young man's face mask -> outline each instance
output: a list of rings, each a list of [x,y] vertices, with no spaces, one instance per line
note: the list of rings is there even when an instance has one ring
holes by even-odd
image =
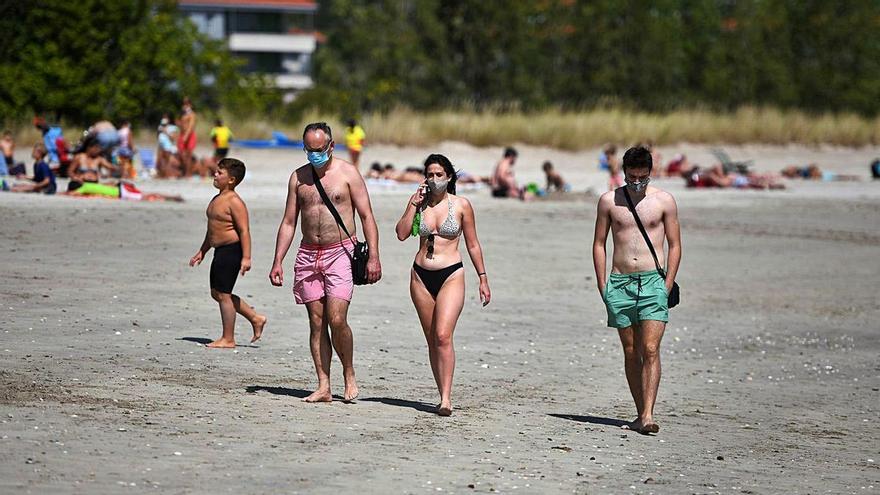
[[[634,192],[639,193],[643,192],[647,187],[650,181],[650,177],[646,177],[640,181],[631,181],[627,178],[626,183],[627,187]]]

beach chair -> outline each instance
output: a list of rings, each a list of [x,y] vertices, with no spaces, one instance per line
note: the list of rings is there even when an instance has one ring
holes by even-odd
[[[749,167],[753,166],[754,160],[740,161],[733,161],[727,153],[722,148],[711,148],[709,152],[718,159],[722,166],[724,173],[727,174],[734,172],[745,175],[749,173]]]

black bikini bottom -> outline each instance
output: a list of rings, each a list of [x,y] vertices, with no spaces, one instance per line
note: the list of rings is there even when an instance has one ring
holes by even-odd
[[[428,270],[414,263],[413,268],[431,295],[436,299],[437,295],[447,279],[455,272],[464,266],[462,262],[457,263],[438,270]]]

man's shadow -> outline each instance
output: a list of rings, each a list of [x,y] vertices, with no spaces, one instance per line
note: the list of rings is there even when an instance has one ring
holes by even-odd
[[[203,345],[209,344],[214,341],[208,338],[198,337],[182,337],[175,340],[197,343]],[[242,347],[257,348],[260,346],[253,345],[241,344],[237,344],[236,347]]]
[[[436,406],[426,403],[407,400],[384,397],[357,398],[354,402],[377,402],[393,406],[411,408],[421,412],[436,413]],[[312,392],[301,389],[282,387],[256,385],[246,386],[246,393],[267,392],[274,395],[278,395],[302,398],[309,396]],[[333,395],[333,399],[342,401],[344,397],[337,395]]]
[[[556,414],[550,413],[549,416],[578,422],[595,424],[616,427],[621,427],[630,423],[628,421],[612,418],[585,415]]]
[[[310,391],[299,389],[283,387],[266,386],[256,385],[246,386],[246,392],[248,393],[267,392],[274,395],[291,396],[291,397],[304,398],[310,395]]]
[[[388,405],[400,407],[411,408],[421,412],[435,413],[438,406],[422,402],[385,397],[371,397],[362,399],[361,400],[365,402],[377,402]]]

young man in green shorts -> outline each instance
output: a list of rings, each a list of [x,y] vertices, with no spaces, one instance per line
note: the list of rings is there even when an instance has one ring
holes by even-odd
[[[675,200],[669,193],[648,185],[652,166],[651,152],[642,146],[628,149],[623,158],[624,186],[605,193],[599,199],[593,247],[593,258],[598,288],[607,309],[609,327],[617,328],[623,346],[627,381],[639,416],[625,427],[645,434],[659,432],[659,427],[652,416],[661,374],[659,347],[668,319],[668,294],[674,282],[681,259],[680,230]],[[666,265],[666,279],[660,276],[654,259],[629,207],[624,191],[627,191],[656,252],[660,266]],[[606,241],[610,228],[614,246],[610,276],[606,279]],[[668,253],[664,253],[664,240],[668,245]]]

